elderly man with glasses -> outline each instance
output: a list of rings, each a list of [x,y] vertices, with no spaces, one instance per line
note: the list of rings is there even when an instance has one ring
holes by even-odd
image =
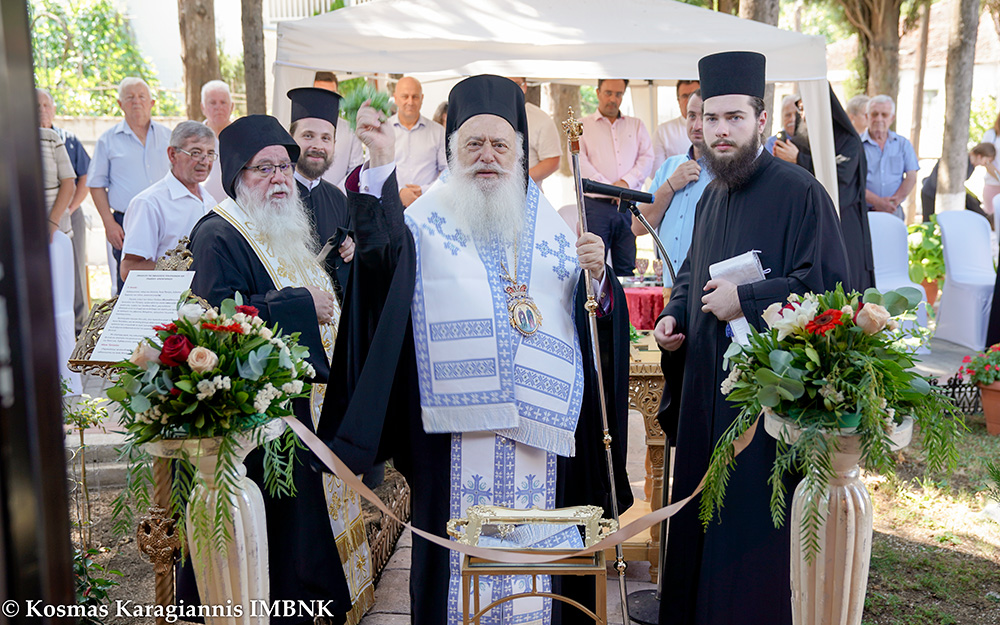
[[[245,304],[253,306],[268,325],[278,324],[285,333],[299,333],[299,343],[309,348],[309,361],[316,371],[311,397],[293,400],[293,410],[302,423],[311,428],[318,419],[326,384],[314,384],[326,381],[341,309],[333,293],[333,284],[316,257],[319,245],[293,176],[302,149],[273,116],[251,115],[235,121],[219,134],[223,186],[228,196],[197,223],[190,234],[194,276],[190,289],[214,306],[240,292]],[[271,601],[327,601],[326,609],[338,615],[336,622],[353,607],[330,514],[326,488],[345,501],[342,482],[338,486],[305,463],[296,463],[294,474],[296,497],[272,498],[263,487],[268,534]],[[249,476],[263,486],[264,474],[260,453],[251,453],[246,462]],[[178,583],[178,598],[190,604],[194,590],[193,579],[182,570]],[[371,584],[362,589],[358,604],[365,605],[374,598]],[[272,617],[273,625],[288,625],[296,620]],[[356,552],[348,548],[343,551],[346,557]]]
[[[155,261],[167,251],[175,247],[181,237],[186,237],[194,226],[217,202],[202,184],[207,179],[218,155],[215,149],[215,137],[210,128],[200,122],[186,121],[179,124],[172,132],[167,153],[172,168],[162,179],[134,197],[129,205],[124,221],[125,236],[122,248],[123,255],[120,270],[123,281],[134,269],[147,270],[155,269]]]

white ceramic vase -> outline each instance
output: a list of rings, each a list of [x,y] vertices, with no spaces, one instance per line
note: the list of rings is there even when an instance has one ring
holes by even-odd
[[[833,468],[836,474],[825,493],[821,495],[820,509],[824,512],[824,520],[819,530],[819,551],[811,563],[807,562],[801,535],[807,500],[803,481],[795,490],[790,518],[792,612],[794,625],[860,625],[867,585],[873,533],[873,512],[870,496],[860,477],[859,464],[863,456],[860,437],[851,429],[831,430],[830,436],[836,437],[839,451],[834,453]],[[766,431],[775,438],[791,443],[799,437],[800,429],[789,420],[766,414],[764,422]],[[909,445],[912,435],[913,420],[908,417],[891,433],[892,449],[897,450]]]
[[[266,521],[263,497],[258,485],[247,477],[243,461],[256,446],[259,431],[263,430],[264,440],[270,440],[280,435],[286,426],[282,420],[276,418],[254,431],[240,436],[235,465],[237,492],[229,500],[232,522],[227,528],[229,537],[225,554],[216,550],[211,537],[197,528],[194,519],[198,514],[208,515],[210,529],[220,491],[215,480],[221,438],[162,440],[149,443],[144,447],[154,456],[170,458],[186,458],[196,467],[199,479],[189,498],[186,514],[186,528],[189,550],[202,606],[221,606],[225,615],[205,616],[206,625],[266,625],[269,619],[261,608],[269,604],[268,550]]]

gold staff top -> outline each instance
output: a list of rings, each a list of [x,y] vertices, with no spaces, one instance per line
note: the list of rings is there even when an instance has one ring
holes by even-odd
[[[562,127],[568,138],[569,148],[570,153],[575,154],[579,154],[579,140],[583,133],[583,126],[579,119],[575,118],[573,109],[569,106],[568,113],[568,118],[562,122]]]

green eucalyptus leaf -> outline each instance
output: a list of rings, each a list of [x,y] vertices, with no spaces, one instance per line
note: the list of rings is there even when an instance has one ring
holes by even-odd
[[[863,297],[862,301],[865,303],[880,304],[881,306],[883,299],[882,294],[876,289],[872,287],[866,290]]]
[[[128,393],[125,389],[118,386],[113,386],[108,388],[106,392],[107,397],[112,400],[120,403],[121,402],[128,398]]]
[[[923,299],[923,295],[920,290],[913,287],[906,286],[895,289],[895,292],[904,297],[907,301],[909,309],[915,308]]]
[[[782,350],[772,350],[769,355],[771,367],[778,375],[783,375],[790,366],[793,361],[794,357],[792,353]]]
[[[773,371],[766,368],[761,368],[756,373],[755,378],[762,386],[779,384],[781,382],[782,378]]]
[[[149,410],[151,406],[150,402],[145,395],[137,394],[132,397],[130,401],[130,407],[134,412],[139,413]]]
[[[778,387],[772,385],[761,387],[757,394],[757,399],[762,406],[773,408],[777,406],[780,402],[780,397]]]
[[[890,291],[884,295],[883,304],[891,316],[896,316],[901,314],[910,308],[907,298],[895,291]]]
[[[794,379],[784,378],[778,384],[778,388],[786,391],[792,396],[788,399],[796,399],[802,396],[805,392],[805,387],[803,383]]]
[[[195,393],[195,386],[191,380],[178,380],[174,382],[174,386],[181,390],[185,392],[191,393]]]
[[[928,394],[931,390],[931,386],[927,380],[919,375],[910,380],[910,387],[916,392],[922,395]]]
[[[231,318],[235,313],[236,302],[232,299],[224,299],[220,306],[220,315]]]

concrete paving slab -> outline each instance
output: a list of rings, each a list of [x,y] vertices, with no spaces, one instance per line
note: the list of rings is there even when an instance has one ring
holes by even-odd
[[[397,547],[395,551],[389,560],[386,565],[385,570],[402,570],[409,571],[411,562],[411,548],[407,547]]]
[[[370,612],[360,621],[360,625],[410,625],[410,617],[408,614],[404,615],[377,613]]]
[[[375,590],[375,604],[370,614],[394,614],[409,615],[410,607],[409,582],[409,568],[404,569],[397,569],[384,571]]]

